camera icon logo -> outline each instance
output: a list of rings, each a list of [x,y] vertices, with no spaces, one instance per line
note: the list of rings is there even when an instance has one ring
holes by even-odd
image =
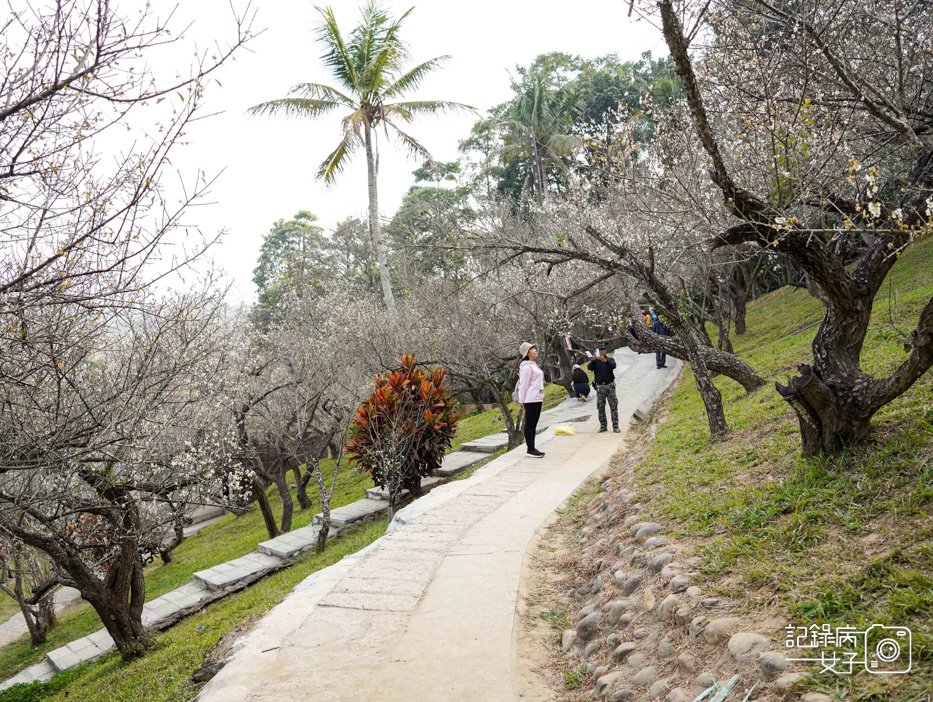
[[[865,658],[864,663],[866,669],[869,673],[881,675],[896,674],[907,674],[912,668],[912,638],[911,631],[905,627],[895,626],[891,627],[876,624],[867,628],[864,632],[865,636],[864,649]]]

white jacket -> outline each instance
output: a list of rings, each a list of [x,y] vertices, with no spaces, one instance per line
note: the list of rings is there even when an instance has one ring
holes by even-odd
[[[544,398],[544,374],[542,369],[534,362],[530,360],[523,360],[520,366],[517,389],[518,402],[521,404],[543,402]]]

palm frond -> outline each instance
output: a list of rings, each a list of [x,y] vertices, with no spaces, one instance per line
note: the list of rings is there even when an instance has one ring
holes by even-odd
[[[547,139],[546,144],[548,150],[559,156],[568,156],[582,145],[580,138],[574,135],[560,134],[553,134]]]
[[[255,115],[281,115],[293,117],[314,117],[324,114],[342,106],[342,104],[334,101],[309,98],[295,98],[289,97],[261,103],[252,107],[247,110],[248,114]]]
[[[386,112],[395,111],[399,112],[403,111],[413,116],[421,114],[435,115],[460,110],[471,111],[475,112],[475,108],[471,106],[453,101],[433,100],[422,100],[418,101],[406,101],[388,104],[385,105]]]
[[[290,89],[289,94],[302,97],[326,100],[342,103],[349,107],[356,107],[355,102],[351,97],[331,86],[315,83],[299,83]]]
[[[337,147],[324,161],[318,168],[317,177],[329,185],[333,184],[336,178],[344,169],[349,159],[360,141],[350,134],[345,134],[344,138],[340,142]]]
[[[409,91],[413,90],[420,86],[423,81],[428,74],[440,67],[443,62],[447,61],[451,57],[444,55],[429,60],[422,63],[407,71],[384,88],[383,93],[384,97],[389,98],[398,97]]]
[[[386,124],[392,127],[394,136],[403,144],[411,157],[415,159],[431,159],[432,157],[428,149],[411,136],[400,129],[391,121],[387,119]]]
[[[332,8],[328,7],[316,8],[322,16],[323,22],[318,28],[319,39],[324,43],[326,50],[322,56],[322,60],[332,73],[345,88],[352,91],[358,86],[358,78],[352,55],[345,42],[339,28]]]

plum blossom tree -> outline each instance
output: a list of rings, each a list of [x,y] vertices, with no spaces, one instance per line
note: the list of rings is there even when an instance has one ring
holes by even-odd
[[[189,293],[153,293],[153,284],[179,272],[211,244],[191,233],[171,257],[163,244],[180,226],[185,207],[202,197],[211,182],[202,174],[184,185],[177,205],[165,190],[162,177],[171,167],[171,154],[203,107],[205,82],[250,38],[249,18],[234,14],[230,44],[198,55],[188,74],[164,81],[151,72],[146,59],[163,46],[186,40],[146,8],[131,19],[103,0],[61,0],[50,3],[23,3],[4,20],[0,49],[0,224],[4,242],[0,255],[0,529],[4,542],[40,552],[59,568],[44,585],[71,584],[94,607],[123,657],[140,655],[151,641],[140,620],[145,596],[142,554],[158,552],[157,527],[177,513],[165,504],[213,500],[214,468],[225,465],[229,438],[216,430],[215,382],[225,361],[228,333],[214,279],[186,283]]]
[[[815,0],[788,5],[767,0],[694,3],[666,0],[641,4],[645,11],[658,14],[691,114],[694,131],[706,154],[710,181],[719,189],[729,221],[712,240],[716,247],[744,245],[783,253],[806,274],[809,288],[827,310],[812,346],[813,360],[777,390],[797,414],[804,453],[834,452],[869,435],[872,415],[910,388],[933,363],[933,298],[920,310],[917,326],[908,336],[909,353],[891,374],[877,379],[862,369],[860,359],[875,297],[889,271],[916,236],[929,233],[933,219],[933,157],[930,68],[933,57],[928,48],[933,16],[923,4],[896,0],[886,3],[838,2],[831,11]]]

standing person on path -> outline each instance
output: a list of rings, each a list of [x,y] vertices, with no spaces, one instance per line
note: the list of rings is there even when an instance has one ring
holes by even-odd
[[[535,441],[537,424],[541,413],[544,396],[544,374],[541,368],[535,362],[538,356],[538,351],[535,345],[525,342],[520,345],[519,352],[523,360],[520,365],[518,382],[516,388],[517,401],[524,409],[524,433],[527,449],[527,457],[542,458],[545,454],[535,448]]]
[[[670,336],[670,333],[661,318],[655,315],[655,320],[652,326],[652,331],[660,336]],[[666,368],[666,354],[662,352],[656,352],[656,365],[657,369],[661,369]]]
[[[574,393],[574,397],[582,401],[586,401],[590,393],[591,389],[589,383],[589,378],[580,365],[574,363],[572,373],[572,388]]]
[[[594,384],[597,395],[597,408],[600,425],[599,432],[607,432],[607,422],[605,406],[607,401],[610,407],[613,429],[615,433],[620,433],[618,414],[618,403],[615,386],[614,370],[616,366],[615,360],[606,356],[605,346],[599,346],[597,351],[597,355],[588,364],[588,369],[594,372]]]

